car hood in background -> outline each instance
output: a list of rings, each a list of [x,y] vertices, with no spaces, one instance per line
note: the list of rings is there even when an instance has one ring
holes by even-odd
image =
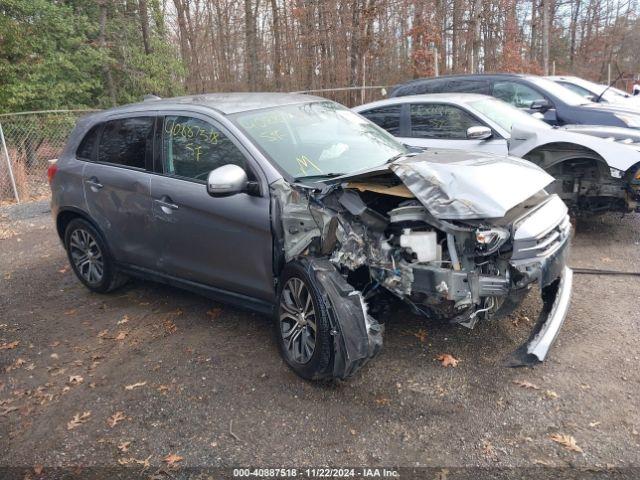
[[[516,124],[512,128],[511,137],[509,141],[509,154],[523,157],[537,147],[552,143],[573,143],[591,149],[602,157],[610,167],[625,171],[640,161],[640,151],[631,145],[607,141],[592,134],[578,133],[561,128],[554,128],[534,129],[528,126],[524,127]],[[600,128],[606,129],[613,127],[591,127],[591,132]],[[620,128],[619,130],[634,132],[633,129]]]
[[[600,111],[614,113],[618,113],[627,115],[631,115],[640,116],[640,110],[637,106],[632,103],[627,104],[615,103],[598,103],[592,102],[581,106],[582,108],[586,108],[595,111]]]
[[[580,134],[598,137],[607,142],[617,142],[625,146],[632,148],[636,150],[640,150],[640,130],[620,127],[593,125],[565,125],[557,128],[558,129]]]
[[[377,168],[333,179],[351,184],[354,188],[367,189],[366,185],[375,184],[375,177],[390,170],[401,180],[413,196],[424,205],[434,217],[444,220],[462,220],[500,218],[505,216],[506,212],[540,191],[553,181],[552,177],[531,162],[517,158],[459,150],[430,150],[417,155],[403,158]]]

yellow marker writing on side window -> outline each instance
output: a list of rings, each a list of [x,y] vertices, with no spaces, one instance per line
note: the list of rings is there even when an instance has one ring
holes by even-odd
[[[322,173],[322,170],[316,165],[305,155],[302,155],[298,157],[296,159],[300,170],[303,176],[307,174],[307,169],[310,168],[314,168],[320,173]]]

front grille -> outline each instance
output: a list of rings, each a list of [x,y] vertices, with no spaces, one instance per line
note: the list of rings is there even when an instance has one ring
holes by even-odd
[[[542,258],[552,255],[567,241],[571,227],[567,209],[563,202],[557,197],[551,199],[533,212],[516,222],[514,235],[512,260],[518,260]]]

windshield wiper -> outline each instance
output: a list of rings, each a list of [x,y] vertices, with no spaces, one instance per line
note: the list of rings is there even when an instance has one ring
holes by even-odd
[[[333,178],[345,175],[345,173],[330,172],[330,173],[319,174],[313,175],[308,175],[296,177],[294,177],[294,181],[313,180],[323,178]]]

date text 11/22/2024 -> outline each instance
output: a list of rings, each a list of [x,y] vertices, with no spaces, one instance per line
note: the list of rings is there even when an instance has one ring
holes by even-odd
[[[365,467],[361,468],[257,468],[241,468],[233,470],[233,478],[251,477],[264,478],[294,478],[298,477],[303,478],[399,478],[400,476],[398,471],[394,469],[382,468],[370,468]]]

